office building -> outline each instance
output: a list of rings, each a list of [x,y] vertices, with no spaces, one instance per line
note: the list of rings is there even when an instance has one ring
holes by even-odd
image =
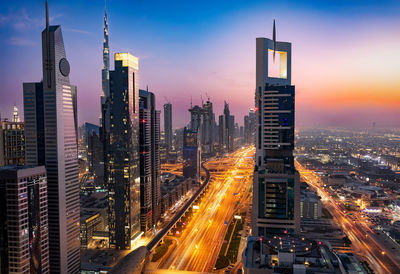
[[[200,150],[198,136],[197,132],[189,129],[188,130],[185,126],[183,134],[183,155],[182,153],[183,161],[183,176],[186,178],[190,178],[199,180],[200,178],[201,153],[201,148]]]
[[[138,58],[128,53],[116,53],[114,57],[115,62],[114,71],[110,71],[110,81],[109,96],[106,100],[107,108],[105,119],[106,128],[105,146],[105,171],[104,175],[107,182],[109,195],[109,229],[110,237],[109,242],[110,248],[123,249],[130,249],[133,240],[140,234],[140,196],[139,145],[139,90],[138,86],[139,68]]]
[[[164,104],[163,109],[164,107],[164,127],[165,141],[167,152],[167,153],[172,150],[172,141],[173,137],[172,126],[172,104],[168,102],[169,103]]]
[[[49,264],[49,245],[48,222],[47,186],[46,171],[44,166],[35,167],[25,166],[6,166],[0,168],[0,207],[3,209],[0,215],[0,273],[50,273]]]
[[[15,110],[16,109],[14,106],[14,113],[13,118],[11,122],[6,120],[0,121],[0,166],[11,165],[23,165],[25,162],[25,146],[24,127],[24,123],[20,121],[18,114]]]
[[[55,273],[80,273],[80,256],[79,223],[80,217],[79,192],[76,121],[76,99],[76,88],[70,85],[69,78],[70,66],[66,58],[61,28],[58,24],[50,26],[47,5],[46,1],[46,27],[42,34],[42,60],[43,78],[42,82],[23,84],[24,98],[25,134],[25,156],[26,164],[36,166],[45,164],[47,175],[48,209],[49,223],[49,238],[50,272]]]
[[[254,236],[263,236],[267,234],[295,234],[299,232],[300,226],[300,192],[299,175],[294,166],[293,150],[294,146],[294,123],[295,112],[294,103],[295,87],[291,85],[291,43],[285,42],[279,42],[265,38],[256,38],[256,100],[258,127],[257,125],[256,156],[256,163],[254,175],[253,194],[253,214],[252,223]],[[270,66],[279,65],[279,70],[277,74],[273,74],[274,70]],[[274,25],[274,39],[275,37],[275,23]]]
[[[140,124],[140,169],[141,223],[141,227],[142,231],[146,232],[154,226],[156,225],[160,217],[161,198],[160,187],[160,111],[155,110],[155,95],[151,92],[144,90],[139,90],[140,100],[139,104]]]

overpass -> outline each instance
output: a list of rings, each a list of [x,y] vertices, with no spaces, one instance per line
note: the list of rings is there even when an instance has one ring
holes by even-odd
[[[110,274],[125,273],[130,274],[137,273],[141,273],[144,266],[150,259],[150,255],[152,251],[158,244],[168,233],[182,217],[185,213],[208,187],[210,179],[210,173],[208,169],[204,167],[204,163],[201,164],[202,169],[206,172],[206,179],[197,191],[177,213],[168,224],[168,225],[161,229],[153,239],[145,246],[140,247],[131,252],[117,263],[108,273]]]

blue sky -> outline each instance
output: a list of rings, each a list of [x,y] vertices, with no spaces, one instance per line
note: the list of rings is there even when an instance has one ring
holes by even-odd
[[[293,42],[293,82],[296,86],[297,100],[297,124],[308,126],[342,125],[337,113],[366,112],[363,118],[348,121],[360,125],[370,124],[374,116],[378,115],[378,124],[396,125],[400,107],[400,98],[395,96],[389,110],[383,98],[380,105],[373,105],[367,112],[368,100],[364,104],[355,104],[353,99],[345,97],[333,106],[327,99],[343,91],[344,86],[356,86],[376,75],[376,83],[388,83],[382,91],[382,96],[394,96],[399,87],[395,80],[400,78],[400,72],[381,73],[381,68],[388,66],[386,56],[374,53],[374,47],[379,52],[392,52],[394,48],[400,49],[400,1],[264,1],[151,1],[140,0],[136,1],[108,1],[107,6],[110,28],[110,41],[111,53],[129,51],[140,58],[140,88],[148,86],[156,95],[159,110],[167,98],[173,105],[175,126],[184,126],[189,120],[188,108],[192,96],[194,104],[199,104],[201,93],[204,99],[207,93],[213,102],[216,114],[221,114],[224,99],[230,104],[231,110],[238,118],[239,124],[243,124],[243,116],[253,104],[255,79],[255,37],[271,37],[272,19],[277,19],[278,40],[284,40]],[[51,24],[58,24],[62,26],[67,55],[71,65],[70,82],[78,86],[79,121],[97,122],[101,89],[102,46],[104,1],[49,0]],[[22,82],[39,81],[41,77],[41,53],[40,33],[44,26],[44,1],[25,1],[18,0],[0,2],[0,110],[3,116],[10,117],[14,103],[22,110]],[[390,67],[400,67],[400,54],[395,51]],[[364,60],[370,59],[375,60],[370,71],[364,71]],[[341,85],[337,83],[337,77],[345,79]],[[353,80],[347,76],[354,72]],[[349,56],[354,58],[353,62],[348,61]],[[310,98],[316,102],[311,105]]]

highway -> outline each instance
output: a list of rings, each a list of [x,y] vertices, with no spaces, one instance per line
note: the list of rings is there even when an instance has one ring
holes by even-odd
[[[335,222],[341,225],[343,230],[352,242],[352,247],[356,253],[366,258],[371,268],[377,273],[400,273],[400,264],[390,253],[390,251],[386,251],[374,234],[375,234],[364,221],[360,219],[355,222],[346,213],[323,186],[323,182],[317,174],[301,165],[300,163],[296,161],[296,167],[304,181],[308,183],[311,187],[315,189],[320,197],[324,205],[334,218]]]
[[[198,205],[199,209],[195,213],[179,237],[175,237],[177,244],[175,249],[168,253],[166,258],[163,258],[159,268],[163,269],[195,271],[200,272],[212,272],[229,223],[240,206],[242,201],[249,198],[248,192],[252,183],[252,176],[254,165],[254,147],[246,147],[221,158],[208,161],[205,165],[210,172],[211,176],[209,187]]]

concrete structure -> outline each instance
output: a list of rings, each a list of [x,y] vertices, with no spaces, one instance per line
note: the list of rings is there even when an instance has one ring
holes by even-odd
[[[25,144],[24,127],[24,123],[19,121],[18,113],[14,113],[13,120],[12,122],[6,121],[0,121],[0,166],[11,165],[23,165],[25,162]]]
[[[165,141],[167,152],[171,151],[172,147],[173,134],[172,127],[172,104],[168,102],[169,103],[164,104],[163,109],[164,107],[164,127]]]
[[[35,83],[23,83],[24,95],[25,139],[26,165],[45,165],[47,173],[48,189],[49,241],[50,267],[51,273],[78,273],[80,269],[80,256],[79,223],[80,218],[77,145],[76,87],[70,85],[69,78],[70,67],[66,57],[61,29],[60,25],[50,26],[47,5],[46,1],[46,27],[42,34],[42,55],[43,81]]]
[[[47,184],[46,171],[43,166],[36,167],[24,166],[6,166],[0,168],[0,206],[3,210],[0,216],[0,273],[50,273],[49,258],[48,213],[47,194]]]
[[[151,92],[143,90],[139,90],[140,100],[139,104],[140,136],[140,169],[141,223],[141,227],[142,231],[146,232],[154,226],[156,225],[160,217],[161,203],[160,174],[160,112],[155,109],[156,100],[155,99],[155,95]]]
[[[252,232],[254,236],[263,236],[271,233],[276,234],[297,234],[300,229],[300,190],[299,175],[294,166],[293,150],[294,146],[294,119],[295,115],[294,93],[295,87],[291,85],[291,44],[286,42],[279,42],[265,38],[256,38],[256,104],[258,121],[256,143],[256,163],[254,175],[253,191]],[[278,76],[271,75],[269,64],[275,62],[275,53],[279,54],[280,59]]]
[[[139,86],[138,77],[139,67],[138,58],[128,53],[116,53],[114,57],[115,61],[115,70],[110,72],[110,97],[106,99],[107,110],[105,118],[105,178],[108,182],[109,202],[109,214],[110,248],[125,249],[130,249],[132,239],[136,238],[140,232],[140,176],[139,165],[140,161],[139,156]]]

